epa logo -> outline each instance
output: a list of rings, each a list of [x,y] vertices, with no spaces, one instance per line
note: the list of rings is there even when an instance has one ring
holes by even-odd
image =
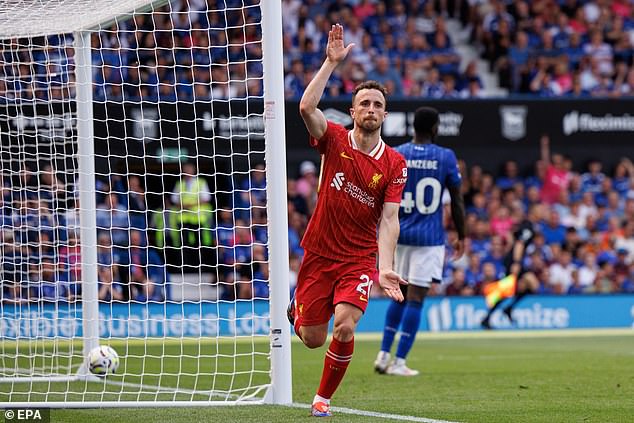
[[[338,191],[340,191],[343,185],[344,179],[345,181],[344,173],[342,172],[337,172],[333,178],[333,179],[330,185],[331,187],[335,187]]]

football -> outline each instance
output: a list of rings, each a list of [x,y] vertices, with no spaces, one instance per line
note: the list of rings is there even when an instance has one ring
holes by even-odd
[[[119,366],[120,361],[117,352],[109,346],[100,346],[91,350],[88,356],[88,366],[91,373],[99,376],[103,376],[115,373]]]

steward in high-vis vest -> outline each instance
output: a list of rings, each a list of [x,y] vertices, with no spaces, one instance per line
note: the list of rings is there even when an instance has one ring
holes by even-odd
[[[211,246],[213,242],[212,228],[213,224],[213,208],[211,202],[211,194],[206,180],[196,175],[196,167],[191,163],[185,163],[181,178],[176,184],[171,198],[176,212],[169,215],[169,227],[173,230],[181,230],[181,236],[172,237],[174,247],[180,247],[181,241],[187,246]],[[200,240],[197,239],[200,232]]]

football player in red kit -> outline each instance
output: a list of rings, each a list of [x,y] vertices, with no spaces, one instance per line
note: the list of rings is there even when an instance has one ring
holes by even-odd
[[[351,131],[326,119],[317,107],[330,76],[339,63],[343,61],[354,44],[344,46],[342,25],[334,25],[329,33],[326,58],[322,66],[308,86],[300,102],[300,112],[311,136],[310,143],[323,155],[317,205],[302,241],[305,254],[299,273],[295,298],[289,307],[289,319],[294,325],[296,334],[310,348],[320,347],[327,341],[328,323],[334,312],[334,326],[332,340],[327,351],[321,381],[312,405],[312,416],[330,416],[330,400],[342,379],[353,354],[355,327],[366,308],[373,282],[378,282],[387,296],[399,301],[404,300],[399,285],[406,282],[392,269],[394,252],[399,233],[398,213],[403,189],[407,178],[407,168],[404,158],[380,138],[381,127],[386,115],[386,89],[376,81],[366,81],[354,89],[350,112],[355,125]],[[377,250],[379,265],[376,272]]]

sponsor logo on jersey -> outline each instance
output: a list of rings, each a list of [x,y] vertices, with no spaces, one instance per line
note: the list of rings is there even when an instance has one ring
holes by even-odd
[[[346,159],[353,160],[354,160],[352,156],[347,155],[343,150],[340,154],[341,157]]]
[[[354,184],[346,180],[343,172],[337,172],[333,178],[330,186],[335,188],[337,191],[341,191],[343,187],[344,192],[349,195],[354,199],[374,209],[375,203],[375,198]]]
[[[372,208],[375,206],[375,201],[374,197],[365,192],[365,191],[354,184],[348,181],[346,184],[344,191],[346,193],[359,202]]]
[[[330,186],[336,188],[338,192],[339,191],[340,191],[342,187],[345,180],[344,173],[342,172],[337,172],[333,178],[332,182],[331,182]]]
[[[402,169],[402,173],[403,177],[401,178],[396,178],[391,182],[396,185],[405,184],[407,180],[407,175],[408,171],[407,167],[406,167]]]
[[[377,187],[379,182],[383,176],[383,174],[375,173],[372,177],[372,179],[370,183],[368,185],[369,188],[373,189]]]

